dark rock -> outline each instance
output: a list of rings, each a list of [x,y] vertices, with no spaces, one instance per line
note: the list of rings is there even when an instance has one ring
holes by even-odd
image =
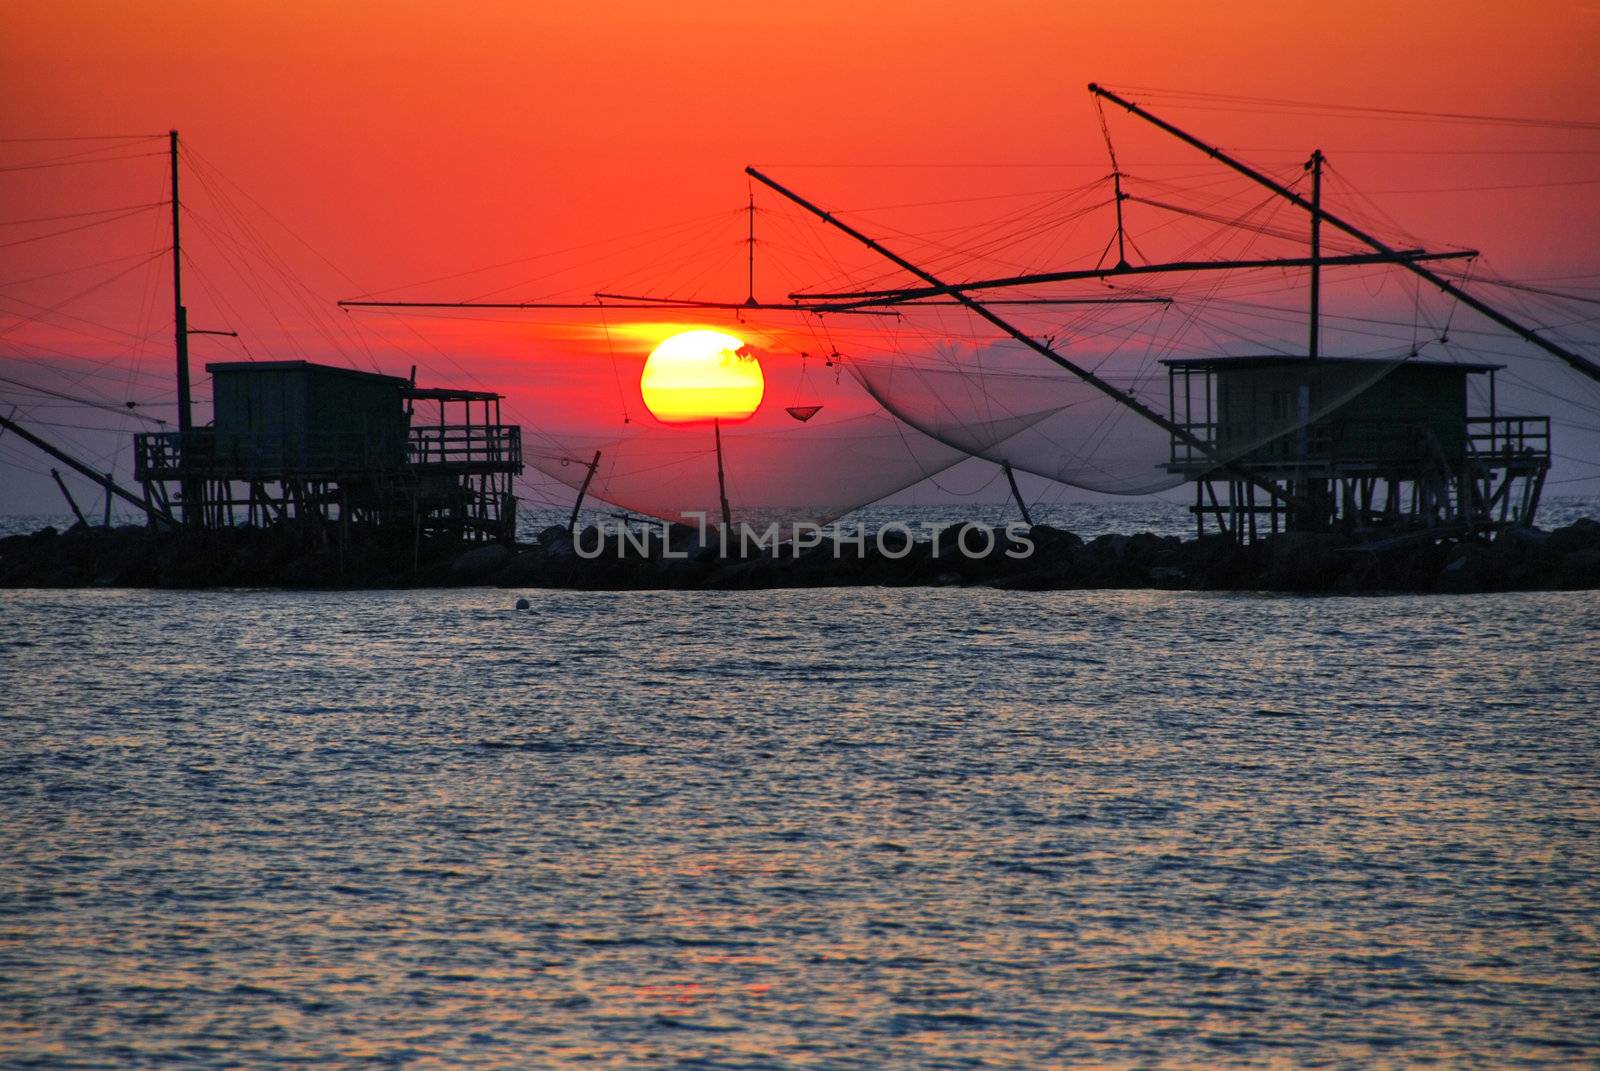
[[[1149,534],[1102,536],[1086,543],[1073,533],[1040,525],[1025,533],[1032,552],[1024,554],[1005,529],[969,525],[916,541],[895,528],[857,542],[824,538],[817,546],[732,546],[724,557],[714,528],[703,540],[699,529],[681,525],[638,529],[619,546],[614,528],[599,556],[580,556],[567,530],[551,525],[529,546],[467,546],[451,541],[417,545],[408,534],[371,533],[342,545],[315,531],[289,527],[159,531],[143,528],[102,529],[82,526],[0,538],[0,586],[120,586],[187,588],[243,586],[333,587],[501,585],[599,590],[816,587],[862,585],[984,585],[1007,590],[1142,588],[1324,592],[1515,590],[1600,587],[1600,524],[1585,519],[1548,534],[1531,529],[1509,529],[1490,539],[1455,540],[1422,531],[1365,545],[1349,534],[1287,532],[1244,547],[1218,535],[1189,541]],[[579,535],[586,555],[599,548],[600,531],[592,526]]]
[[[1072,532],[1041,524],[1032,526],[1027,534],[1035,546],[1035,554],[1056,555],[1070,552],[1084,545],[1084,539]]]
[[[1093,554],[1119,559],[1130,543],[1132,537],[1124,535],[1112,534],[1098,536],[1089,542],[1086,549]]]
[[[1171,565],[1152,567],[1149,571],[1149,576],[1153,585],[1159,588],[1170,590],[1179,590],[1187,587],[1189,578],[1187,573],[1184,569]]]
[[[505,565],[511,557],[511,552],[506,546],[499,544],[490,544],[465,551],[457,556],[451,563],[452,572],[465,577],[478,577],[483,576]]]
[[[1557,586],[1565,590],[1580,590],[1600,588],[1600,547],[1591,547],[1566,553],[1561,560]]]
[[[1600,546],[1600,523],[1588,518],[1580,518],[1570,525],[1556,529],[1548,535],[1548,548],[1557,554],[1564,554]]]
[[[1450,593],[1474,593],[1489,590],[1496,572],[1493,557],[1487,548],[1477,543],[1463,543],[1457,545],[1448,552],[1448,558],[1437,577],[1437,590]]]
[[[1348,571],[1348,559],[1340,553],[1351,546],[1351,538],[1335,533],[1309,532],[1290,532],[1271,536],[1262,542],[1268,556],[1266,570],[1259,576],[1262,589],[1295,592],[1312,592],[1329,590],[1335,580]]]
[[[1058,560],[1037,568],[1004,576],[988,582],[988,586],[1003,590],[1032,591],[1045,591],[1064,590],[1074,587],[1072,565]]]
[[[720,555],[719,537],[716,531],[708,527],[703,533],[699,528],[675,523],[669,527],[666,548],[674,555],[682,554],[691,559],[703,561]]]
[[[1334,584],[1334,590],[1342,594],[1368,593],[1383,590],[1383,571],[1381,561],[1376,553],[1354,550],[1348,557],[1345,571],[1339,575]]]
[[[492,582],[498,586],[517,586],[536,583],[549,558],[543,548],[534,548],[519,552],[492,575]]]

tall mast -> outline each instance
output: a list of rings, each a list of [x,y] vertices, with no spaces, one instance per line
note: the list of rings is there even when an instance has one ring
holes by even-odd
[[[754,230],[755,208],[752,190],[748,206],[747,268],[747,297],[745,305],[753,307],[758,305],[754,293],[753,281],[754,277],[754,263],[755,243]]]
[[[1381,252],[1393,255],[1398,252],[1381,240],[1330,212],[1317,210],[1305,198],[1213,145],[1208,144],[1095,83],[1089,83],[1089,92],[1121,106],[1138,117],[1205,153],[1210,157],[1308,211],[1314,211],[1328,224]],[[1578,371],[1600,382],[1600,364],[1540,335],[1533,329],[1513,319],[1413,260],[1396,257],[1396,262],[1486,317],[1532,344],[1557,357]]]
[[[1316,149],[1307,164],[1312,173],[1312,195],[1310,251],[1311,257],[1310,280],[1308,359],[1316,359],[1319,355],[1320,331],[1320,290],[1321,248],[1320,235],[1322,214],[1321,207],[1322,167],[1324,158],[1322,150]]]
[[[187,318],[182,296],[179,179],[179,135],[176,129],[169,131],[171,190],[171,217],[173,264],[173,287],[178,416],[179,432],[185,436],[192,430],[191,391],[189,367]]]
[[[1113,171],[1116,224],[1116,239],[1118,251],[1117,268],[1124,268],[1128,266],[1125,254],[1123,207],[1126,196],[1123,192],[1122,188],[1120,171]]]

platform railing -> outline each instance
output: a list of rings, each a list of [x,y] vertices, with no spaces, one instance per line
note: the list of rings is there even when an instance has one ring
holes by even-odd
[[[1325,459],[1343,436],[1343,423],[1316,422],[1300,425],[1283,422],[1211,422],[1180,423],[1176,425],[1193,437],[1192,441],[1177,435],[1172,436],[1169,467],[1215,467],[1240,459],[1277,462],[1291,461],[1301,456],[1314,459]]]
[[[400,436],[360,433],[319,432],[308,436],[218,434],[214,428],[196,428],[186,433],[172,432],[145,433],[135,436],[135,477],[140,480],[171,480],[191,478],[232,479],[338,477],[399,468],[404,455]]]
[[[407,466],[425,468],[432,467],[467,468],[499,470],[520,466],[522,455],[519,425],[425,425],[411,427],[406,447]]]
[[[1550,454],[1550,429],[1548,417],[1496,416],[1467,418],[1468,431],[1467,440],[1471,456],[1478,461],[1548,461]]]
[[[1429,456],[1437,449],[1429,446],[1427,422],[1352,419],[1314,422],[1299,427],[1246,422],[1229,423],[1201,422],[1177,425],[1198,440],[1194,443],[1173,435],[1168,467],[1190,470],[1215,467],[1227,463],[1324,466],[1329,465],[1389,464]],[[1461,451],[1476,462],[1548,461],[1550,449],[1549,418],[1520,416],[1467,417]],[[1463,460],[1459,454],[1451,464]]]
[[[523,463],[519,425],[426,425],[410,427],[402,444],[395,436],[370,436],[359,433],[320,433],[304,439],[280,436],[218,436],[213,428],[199,428],[186,432],[154,432],[135,435],[135,478],[141,481],[198,478],[235,479],[320,476],[348,476],[406,468],[445,470],[456,472],[517,472]]]
[[[175,431],[139,433],[134,436],[135,480],[140,481],[174,479],[191,474],[195,471],[204,472],[215,466],[215,435],[210,428],[200,428],[184,433]]]

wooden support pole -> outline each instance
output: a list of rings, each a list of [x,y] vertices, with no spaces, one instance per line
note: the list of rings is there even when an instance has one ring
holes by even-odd
[[[172,289],[174,308],[175,347],[179,432],[186,437],[192,427],[192,407],[189,363],[187,318],[182,293],[181,219],[179,189],[179,138],[177,130],[170,130],[169,137],[171,230],[172,240]]]
[[[1126,196],[1123,191],[1121,181],[1122,176],[1120,170],[1115,170],[1113,174],[1116,223],[1116,238],[1118,253],[1117,269],[1128,268],[1125,252],[1123,206]]]
[[[59,471],[52,467],[51,474],[61,491],[77,520],[86,527],[90,526],[61,477]]]
[[[759,304],[754,295],[754,258],[756,241],[754,235],[755,208],[752,189],[750,194],[748,210],[747,263],[747,297],[745,305],[753,307]]]
[[[170,130],[169,137],[172,255],[172,292],[173,298],[179,456],[180,471],[187,472],[191,459],[188,455],[193,444],[192,423],[192,401],[188,338],[190,332],[182,291],[181,217],[179,187],[179,136],[177,130]],[[181,482],[181,515],[186,524],[204,524],[204,495],[203,484],[190,475]]]
[[[96,472],[80,461],[30,432],[10,418],[0,416],[0,428],[12,431],[20,438],[72,468],[97,484],[105,485],[107,490],[149,514],[152,519],[172,523],[171,515],[154,511],[145,501],[120,486],[104,475]]]
[[[722,521],[724,531],[731,529],[731,511],[726,492],[722,442],[720,434],[720,420],[714,420],[714,432],[717,462],[717,473]]]
[[[575,532],[580,511],[588,489],[597,469],[601,456],[601,451],[597,450],[588,467],[587,473],[579,489],[569,520],[569,533]]]
[[[1031,528],[1034,523],[1031,517],[1026,504],[1021,494],[1012,469],[1008,463],[1002,463],[1002,467],[1008,482],[1013,497],[1025,523]]]
[[[1541,466],[1529,480],[1526,495],[1526,506],[1522,513],[1520,524],[1525,527],[1532,527],[1539,503],[1548,469]]]
[[[1321,260],[1321,225],[1322,221],[1321,198],[1324,156],[1321,150],[1317,148],[1306,165],[1312,173],[1312,186],[1310,244],[1310,281],[1308,358],[1315,359],[1319,356],[1320,342],[1320,282]]]
[[[922,303],[932,298],[1020,286],[1137,275],[1208,271],[1235,271],[1252,269],[1310,267],[1313,261],[1308,256],[1207,261],[1181,261],[1024,274],[914,287],[830,292],[793,292],[789,296],[794,303],[785,309],[829,313],[864,311],[868,306],[883,309],[892,306]],[[1419,248],[1384,252],[1324,256],[1318,261],[1322,267],[1425,262],[1474,258],[1477,251],[1430,252]],[[413,307],[421,303],[380,303],[384,306]],[[1071,299],[1041,299],[1053,304],[1067,302]],[[1113,303],[1125,303],[1138,299],[1118,298]],[[460,307],[435,303],[425,307]],[[473,305],[469,307],[501,307],[490,305]],[[1011,303],[1039,303],[1019,300]],[[990,301],[985,304],[1007,304]],[[1099,299],[1098,304],[1112,299]]]

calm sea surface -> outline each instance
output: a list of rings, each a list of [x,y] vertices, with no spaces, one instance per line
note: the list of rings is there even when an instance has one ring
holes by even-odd
[[[474,590],[357,593],[0,591],[0,1063],[8,1067],[873,1068],[1589,1066],[1600,1057],[1600,597],[1596,593],[1319,599],[1169,593],[863,589],[742,593],[530,593],[532,612],[511,610],[516,591]]]

